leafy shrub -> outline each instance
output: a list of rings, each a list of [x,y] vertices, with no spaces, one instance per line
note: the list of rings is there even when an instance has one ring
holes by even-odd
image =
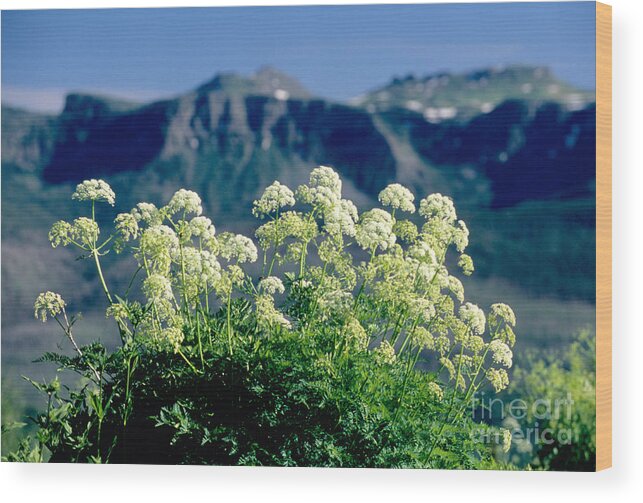
[[[533,467],[550,470],[594,471],[596,450],[596,362],[595,358],[596,350],[595,339],[587,330],[579,334],[574,342],[560,355],[527,354],[525,365],[515,368],[514,379],[509,389],[508,400],[518,398],[534,406],[528,407],[520,428],[524,431],[543,431],[526,451],[527,460]]]
[[[35,444],[26,440],[6,459],[18,461],[226,464],[306,466],[484,468],[497,466],[492,457],[495,443],[508,447],[508,432],[477,424],[464,412],[480,387],[491,385],[497,393],[508,385],[507,369],[512,363],[515,317],[509,306],[494,303],[487,316],[478,306],[464,301],[463,284],[445,268],[448,251],[455,249],[463,274],[473,273],[473,261],[465,252],[469,233],[449,198],[435,193],[419,202],[420,228],[410,219],[416,209],[411,191],[396,183],[380,192],[381,207],[359,214],[354,204],[341,196],[341,179],[331,168],[321,167],[312,170],[309,183],[293,191],[275,181],[254,204],[253,213],[264,222],[255,230],[260,252],[250,238],[228,232],[216,235],[213,223],[203,215],[199,195],[181,188],[162,209],[145,202],[115,217],[115,231],[103,240],[94,214],[97,201],[114,205],[115,195],[105,182],[93,179],[80,184],[71,198],[89,204],[89,216],[54,223],[49,236],[53,246],[74,246],[95,263],[100,283],[122,344],[111,352],[98,342],[80,348],[73,334],[78,318],[68,313],[64,298],[53,292],[42,293],[35,302],[35,317],[57,321],[74,350],[73,356],[48,353],[41,358],[81,376],[76,388],[62,387],[59,381],[32,383],[47,396],[47,410],[33,419],[39,427]],[[122,297],[112,292],[102,272],[101,257],[110,250],[133,255],[138,267]],[[263,271],[254,279],[243,267],[258,260]],[[478,441],[481,428],[487,432],[492,444]],[[421,358],[432,371],[417,369]]]

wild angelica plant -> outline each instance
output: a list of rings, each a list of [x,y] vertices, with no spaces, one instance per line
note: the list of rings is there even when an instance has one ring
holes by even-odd
[[[56,319],[75,350],[75,357],[47,353],[43,358],[86,378],[64,397],[57,385],[33,383],[48,395],[48,411],[35,419],[40,428],[36,447],[27,441],[7,459],[42,460],[45,450],[53,461],[339,466],[493,467],[492,447],[476,441],[473,432],[490,427],[476,424],[466,413],[481,386],[489,385],[499,392],[509,385],[507,370],[512,364],[515,317],[509,305],[493,304],[486,316],[480,307],[465,301],[463,284],[445,267],[449,253],[456,253],[458,265],[466,276],[474,272],[473,260],[465,253],[470,233],[448,197],[435,193],[421,200],[417,219],[413,193],[398,183],[387,186],[379,195],[380,207],[360,214],[352,202],[342,198],[342,182],[335,170],[322,166],[311,171],[309,183],[293,191],[276,180],[253,205],[253,213],[261,222],[255,234],[259,249],[250,237],[228,232],[217,234],[196,193],[181,188],[163,208],[145,202],[114,218],[114,231],[103,240],[95,215],[95,203],[114,204],[115,194],[103,180],[90,180],[79,184],[71,199],[88,204],[88,216],[54,223],[49,236],[52,246],[75,246],[93,260],[107,302],[106,315],[114,319],[122,345],[111,353],[98,343],[81,348],[76,343],[63,298],[54,292],[41,293],[34,306],[37,319]],[[131,254],[137,266],[126,293],[120,296],[111,291],[101,268],[101,257],[110,250]],[[261,277],[253,278],[244,267],[259,260]],[[507,432],[497,432],[500,443],[508,448]]]

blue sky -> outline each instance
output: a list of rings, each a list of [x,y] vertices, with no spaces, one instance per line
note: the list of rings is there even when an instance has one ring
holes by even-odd
[[[54,112],[60,107],[65,93],[74,90],[94,91],[146,101],[190,90],[220,71],[232,71],[248,75],[265,65],[273,66],[299,79],[313,94],[343,101],[386,83],[393,76],[411,73],[422,75],[438,71],[460,71],[517,63],[549,66],[560,78],[586,89],[593,89],[595,63],[594,40],[595,3],[591,2],[521,3],[229,8],[71,10],[2,11],[2,80],[3,102]]]

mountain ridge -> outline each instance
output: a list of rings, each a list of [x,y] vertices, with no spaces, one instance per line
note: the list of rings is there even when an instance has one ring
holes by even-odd
[[[56,118],[8,109],[3,115],[3,164],[12,169],[38,174],[48,183],[75,182],[91,177],[109,177],[121,173],[153,172],[181,183],[191,183],[213,197],[219,196],[212,183],[220,184],[218,193],[243,190],[240,203],[247,206],[257,195],[260,184],[271,183],[270,177],[284,177],[294,183],[304,182],[307,166],[330,163],[366,197],[374,197],[382,186],[393,181],[408,183],[418,192],[441,191],[460,199],[461,204],[507,206],[526,200],[560,196],[571,181],[576,192],[587,193],[586,182],[592,178],[592,104],[573,110],[564,101],[506,98],[487,111],[481,111],[467,119],[427,117],[426,112],[397,106],[374,111],[367,107],[338,103],[312,96],[298,81],[272,68],[264,67],[250,77],[220,73],[196,88],[177,97],[139,104],[103,96],[75,93],[68,94],[63,111]],[[451,95],[462,94],[461,101],[472,100],[471,92],[457,83],[463,80],[478,82],[492,78],[524,84],[524,78],[537,76],[546,85],[559,81],[544,67],[511,66],[504,69],[489,69],[461,74],[437,74],[393,80],[391,85],[407,97],[406,87],[446,78],[457,88]],[[520,189],[520,179],[536,179],[545,173],[548,182],[542,191]],[[511,97],[516,88],[494,91]],[[573,165],[567,168],[561,158]]]
[[[412,74],[402,77],[395,77],[388,83],[352,100],[352,104],[365,108],[371,112],[380,112],[400,108],[422,113],[428,122],[440,122],[448,120],[468,120],[481,113],[488,113],[504,101],[518,99],[535,102],[557,102],[570,111],[578,110],[595,100],[594,93],[568,84],[556,78],[548,67],[523,65],[507,65],[509,66],[480,69],[460,73],[438,72],[419,77]]]

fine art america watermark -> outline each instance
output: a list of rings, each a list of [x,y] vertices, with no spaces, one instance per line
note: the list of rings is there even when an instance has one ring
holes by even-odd
[[[573,413],[574,401],[569,391],[566,397],[554,399],[546,398],[539,399],[529,402],[519,398],[514,399],[508,402],[496,397],[488,397],[483,394],[472,397],[470,408],[472,416],[479,422],[490,424],[502,424],[502,430],[494,432],[482,428],[471,433],[472,437],[477,441],[489,444],[501,445],[506,452],[512,445],[528,442],[532,445],[570,445],[574,443],[574,431],[569,428],[551,428],[551,424],[570,424]]]

